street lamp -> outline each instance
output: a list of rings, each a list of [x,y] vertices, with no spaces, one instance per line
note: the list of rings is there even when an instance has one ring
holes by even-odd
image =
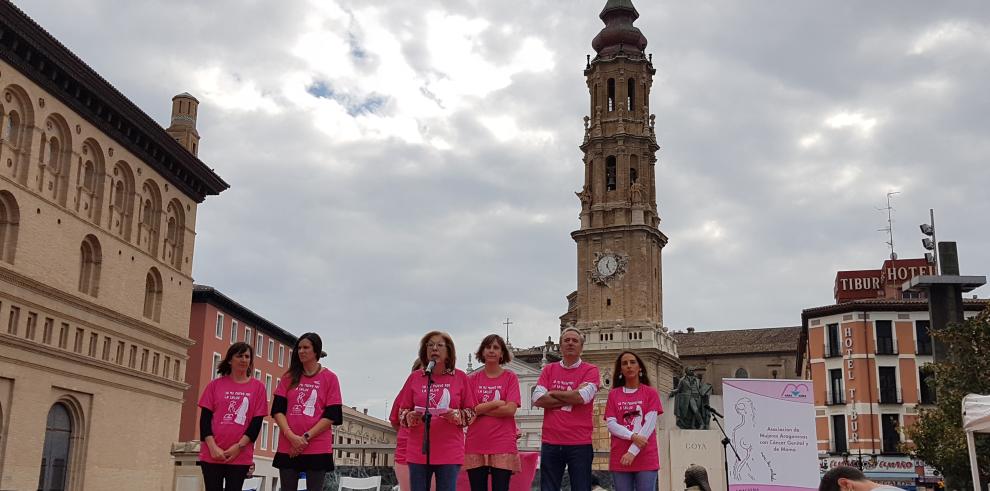
[[[937,276],[939,274],[938,265],[938,258],[937,243],[935,235],[934,209],[930,209],[930,223],[924,223],[920,225],[920,232],[927,237],[922,238],[922,244],[925,249],[930,252],[925,253],[925,260],[934,267],[935,273]]]

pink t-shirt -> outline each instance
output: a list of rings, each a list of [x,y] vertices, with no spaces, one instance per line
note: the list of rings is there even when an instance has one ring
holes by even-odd
[[[223,376],[211,381],[204,390],[198,403],[200,407],[212,411],[213,415],[211,422],[214,440],[221,449],[225,450],[238,442],[245,433],[253,418],[259,416],[265,416],[267,412],[267,393],[264,384],[253,378],[244,383],[237,383],[229,376]],[[227,462],[213,459],[205,442],[201,446],[199,461],[216,464],[249,465],[253,462],[253,443],[243,448],[234,460]]]
[[[592,443],[593,421],[593,403],[589,403],[544,410],[542,441],[549,444],[560,445],[583,445]],[[599,371],[596,365],[581,361],[577,367],[571,368],[565,368],[559,363],[551,363],[544,367],[538,380],[538,385],[545,387],[549,391],[565,391],[576,390],[581,384],[586,382],[598,387],[600,380]]]
[[[309,377],[303,374],[298,385],[290,390],[286,390],[291,380],[287,377],[280,378],[274,395],[287,397],[287,410],[285,415],[289,428],[298,435],[302,435],[316,424],[321,419],[325,406],[342,405],[342,400],[337,376],[327,368],[322,368],[315,376]],[[301,454],[323,454],[332,453],[333,432],[332,427],[311,439]],[[280,432],[277,452],[290,453],[292,446],[285,434]]]
[[[637,434],[642,427],[643,420],[647,413],[655,411],[658,417],[664,412],[657,392],[652,386],[640,385],[636,392],[626,393],[623,387],[613,388],[609,393],[605,411],[604,420],[614,416],[619,424]],[[655,430],[649,434],[647,448],[642,448],[629,466],[621,465],[620,460],[632,444],[633,441],[611,436],[610,464],[609,471],[626,472],[650,471],[659,469],[659,456]]]
[[[485,415],[480,415],[468,428],[467,438],[465,448],[465,453],[484,454],[517,453],[515,417],[500,417]],[[515,403],[518,407],[521,402],[518,379],[515,373],[510,370],[505,370],[497,378],[490,378],[484,373],[484,369],[479,369],[468,376],[469,382],[476,401],[479,404],[496,400],[502,400]]]
[[[393,426],[399,425],[397,432],[394,462],[397,464],[405,464],[407,463],[405,455],[409,432],[408,428],[400,425],[400,422],[398,417],[399,411],[399,401],[400,393],[393,403],[389,419]]]
[[[430,464],[462,464],[464,455],[464,433],[462,428],[449,422],[438,414],[448,410],[472,408],[476,405],[466,374],[462,371],[455,369],[453,373],[433,373],[434,383],[431,389],[429,406],[435,415],[432,417],[430,438],[431,446]],[[417,407],[422,409],[427,406],[426,388],[428,379],[422,370],[417,370],[410,375],[401,391],[398,404],[401,409],[413,410]],[[408,463],[425,464],[426,458],[422,451],[425,424],[420,424],[409,429],[409,436],[406,448],[406,459]]]

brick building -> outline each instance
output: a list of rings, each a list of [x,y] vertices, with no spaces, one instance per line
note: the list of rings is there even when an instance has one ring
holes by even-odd
[[[919,408],[935,402],[935,389],[924,365],[933,362],[933,347],[930,332],[928,304],[922,293],[910,292],[902,295],[899,285],[914,276],[932,273],[923,259],[886,261],[880,270],[840,271],[836,275],[835,304],[807,309],[802,312],[802,334],[815,395],[818,447],[823,469],[845,461],[861,466],[873,480],[914,490],[916,476],[932,472],[921,462],[916,462],[904,453],[901,445],[911,443],[905,436],[904,429],[917,421]],[[968,299],[963,302],[966,318],[974,316],[988,306],[988,300]]]
[[[249,342],[255,350],[254,377],[263,382],[267,389],[269,407],[279,379],[288,369],[292,349],[298,337],[283,329],[212,287],[203,285],[194,285],[189,322],[189,335],[196,343],[190,348],[186,382],[189,386],[185,393],[179,436],[184,445],[186,455],[179,463],[194,464],[198,448],[200,410],[197,403],[200,395],[207,384],[216,377],[216,370],[230,345],[239,341]],[[347,394],[342,394],[345,400],[343,425],[334,428],[334,454],[336,465],[385,466],[393,463],[396,432],[389,423],[346,405]],[[265,416],[260,435],[255,443],[255,478],[248,482],[259,490],[278,490],[278,471],[271,466],[277,446],[279,428],[271,417]],[[200,478],[198,468],[183,469],[183,478],[198,482]],[[325,359],[321,363],[333,370],[332,362]]]

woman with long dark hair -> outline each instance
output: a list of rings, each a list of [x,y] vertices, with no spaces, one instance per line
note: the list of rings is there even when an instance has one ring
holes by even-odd
[[[273,466],[279,469],[282,489],[297,489],[300,473],[305,472],[307,491],[322,491],[326,474],[334,469],[332,449],[333,438],[331,425],[340,425],[342,421],[342,401],[337,376],[318,362],[323,355],[321,338],[316,333],[305,333],[299,337],[291,352],[289,368],[280,379],[273,400],[271,413],[280,430],[280,434]]]
[[[419,349],[419,358],[424,367],[433,369],[432,376],[433,381],[429,395],[426,390],[431,376],[426,370],[418,370],[409,375],[397,399],[400,422],[410,428],[406,451],[406,457],[409,468],[411,491],[429,491],[432,477],[436,475],[436,491],[455,491],[458,471],[464,460],[464,428],[473,420],[475,400],[465,373],[456,368],[456,352],[453,341],[448,334],[438,331],[431,331],[421,339]],[[429,464],[423,451],[424,429],[424,415],[427,411],[431,416]]]
[[[230,346],[217,369],[218,377],[211,381],[204,389],[198,403],[201,409],[200,426],[201,447],[198,463],[201,467],[206,491],[240,491],[253,461],[253,444],[260,432],[267,405],[267,394],[265,386],[251,375],[254,356],[253,348],[248,343],[238,342]]]
[[[607,427],[611,435],[610,469],[616,491],[656,491],[659,466],[659,456],[656,438],[656,420],[663,411],[658,392],[652,387],[644,364],[638,355],[630,351],[624,351],[617,357],[613,372],[612,388],[609,393],[605,413]]]
[[[503,339],[498,334],[490,334],[483,339],[475,355],[476,359],[484,364],[483,368],[475,371],[468,376],[472,391],[478,404],[474,407],[476,419],[467,432],[464,464],[470,480],[471,491],[488,491],[491,478],[491,491],[508,491],[511,475],[520,471],[521,466],[516,440],[516,427],[514,415],[521,402],[518,378],[513,371],[502,367],[511,360],[511,354]]]

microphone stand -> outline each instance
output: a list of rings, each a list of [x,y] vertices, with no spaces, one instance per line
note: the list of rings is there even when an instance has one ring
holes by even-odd
[[[433,381],[432,371],[426,373],[428,378],[427,385],[425,406],[424,419],[424,434],[422,448],[422,452],[426,458],[426,465],[430,466],[430,454],[431,450],[430,445],[430,432],[432,415],[430,411],[430,403]]]
[[[723,439],[720,441],[723,447],[725,480],[726,490],[730,489],[729,488],[728,457],[728,448],[732,449],[737,461],[741,460],[735,448],[730,439],[727,435],[723,426],[716,417],[724,419],[722,415],[709,406],[705,406],[713,415],[712,419],[716,424],[723,435]]]

